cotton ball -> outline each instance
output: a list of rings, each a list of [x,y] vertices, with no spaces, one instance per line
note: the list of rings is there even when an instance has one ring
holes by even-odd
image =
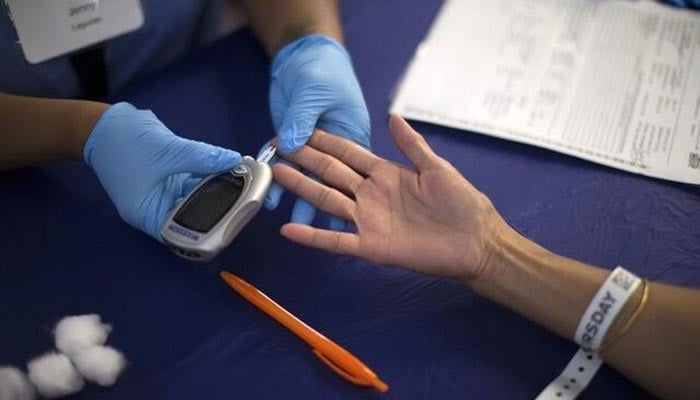
[[[110,386],[114,384],[118,376],[125,366],[126,361],[122,353],[110,347],[102,346],[97,346],[88,349],[77,354],[73,359],[79,371],[87,380],[95,382],[102,386]]]
[[[29,378],[34,384],[41,395],[47,398],[59,397],[75,393],[81,390],[84,385],[84,381],[67,356],[59,353],[51,352],[34,359],[28,363]]]
[[[111,326],[102,323],[99,315],[95,314],[89,314],[89,315],[71,316],[63,318],[56,326],[55,331],[55,344],[58,349],[72,358],[78,353],[88,348],[104,344],[111,330]]]
[[[31,384],[23,373],[19,369],[12,367],[0,367],[0,400],[30,400],[34,399],[34,390]]]

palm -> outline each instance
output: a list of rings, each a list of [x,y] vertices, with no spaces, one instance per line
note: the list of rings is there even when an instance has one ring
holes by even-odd
[[[425,141],[402,120],[393,119],[392,134],[397,145],[416,167],[410,169],[380,158],[351,142],[322,132],[315,133],[307,146],[290,156],[290,160],[322,179],[326,184],[315,182],[297,171],[281,165],[275,166],[275,176],[279,183],[328,213],[356,223],[357,232],[353,233],[329,231],[298,224],[288,224],[282,227],[282,234],[294,241],[333,252],[356,255],[379,263],[399,266],[431,274],[471,279],[480,274],[486,257],[486,244],[499,217],[489,200],[460,175],[450,164],[433,153]]]
[[[420,173],[386,161],[376,166],[355,193],[356,205],[355,221],[360,241],[360,256],[379,263],[398,265],[437,275],[456,276],[462,273],[461,266],[466,265],[477,266],[482,256],[483,245],[478,234],[480,222],[476,216],[482,207],[477,191],[462,178],[459,173],[447,164],[436,169]]]

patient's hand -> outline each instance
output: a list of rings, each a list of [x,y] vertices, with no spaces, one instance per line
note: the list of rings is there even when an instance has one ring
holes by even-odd
[[[392,116],[389,123],[394,142],[416,168],[407,168],[379,157],[352,142],[317,130],[306,147],[287,157],[321,179],[324,183],[318,183],[290,167],[280,164],[273,165],[275,178],[281,184],[323,210],[354,223],[357,228],[356,233],[337,232],[294,223],[285,224],[281,230],[282,235],[296,242],[332,252],[357,256],[379,263],[408,268],[425,273],[472,280],[481,274],[492,251],[492,238],[505,224],[487,198],[466,180],[445,160],[436,155],[421,136],[400,117]]]

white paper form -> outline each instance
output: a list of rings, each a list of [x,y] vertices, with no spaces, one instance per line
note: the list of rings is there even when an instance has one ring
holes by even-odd
[[[543,147],[617,168],[650,176],[700,185],[700,13],[669,8],[649,1],[559,0],[447,0],[426,39],[419,47],[397,91],[391,111],[409,118],[477,132]]]

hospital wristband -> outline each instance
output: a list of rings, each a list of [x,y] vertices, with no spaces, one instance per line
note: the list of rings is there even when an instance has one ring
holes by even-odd
[[[642,282],[640,278],[621,267],[617,267],[610,274],[598,291],[584,313],[580,321],[573,340],[587,351],[596,351],[602,344],[607,333],[628,300]]]
[[[621,267],[617,267],[609,275],[594,297],[580,320],[574,339],[581,347],[567,365],[560,375],[551,382],[538,396],[535,400],[571,400],[576,398],[587,386],[593,378],[603,362],[596,352],[603,347],[608,347],[624,335],[634,323],[645,306],[648,298],[648,283],[644,281],[644,291],[638,307],[620,332],[609,341],[603,342],[608,331],[628,300],[642,282],[640,278]]]

